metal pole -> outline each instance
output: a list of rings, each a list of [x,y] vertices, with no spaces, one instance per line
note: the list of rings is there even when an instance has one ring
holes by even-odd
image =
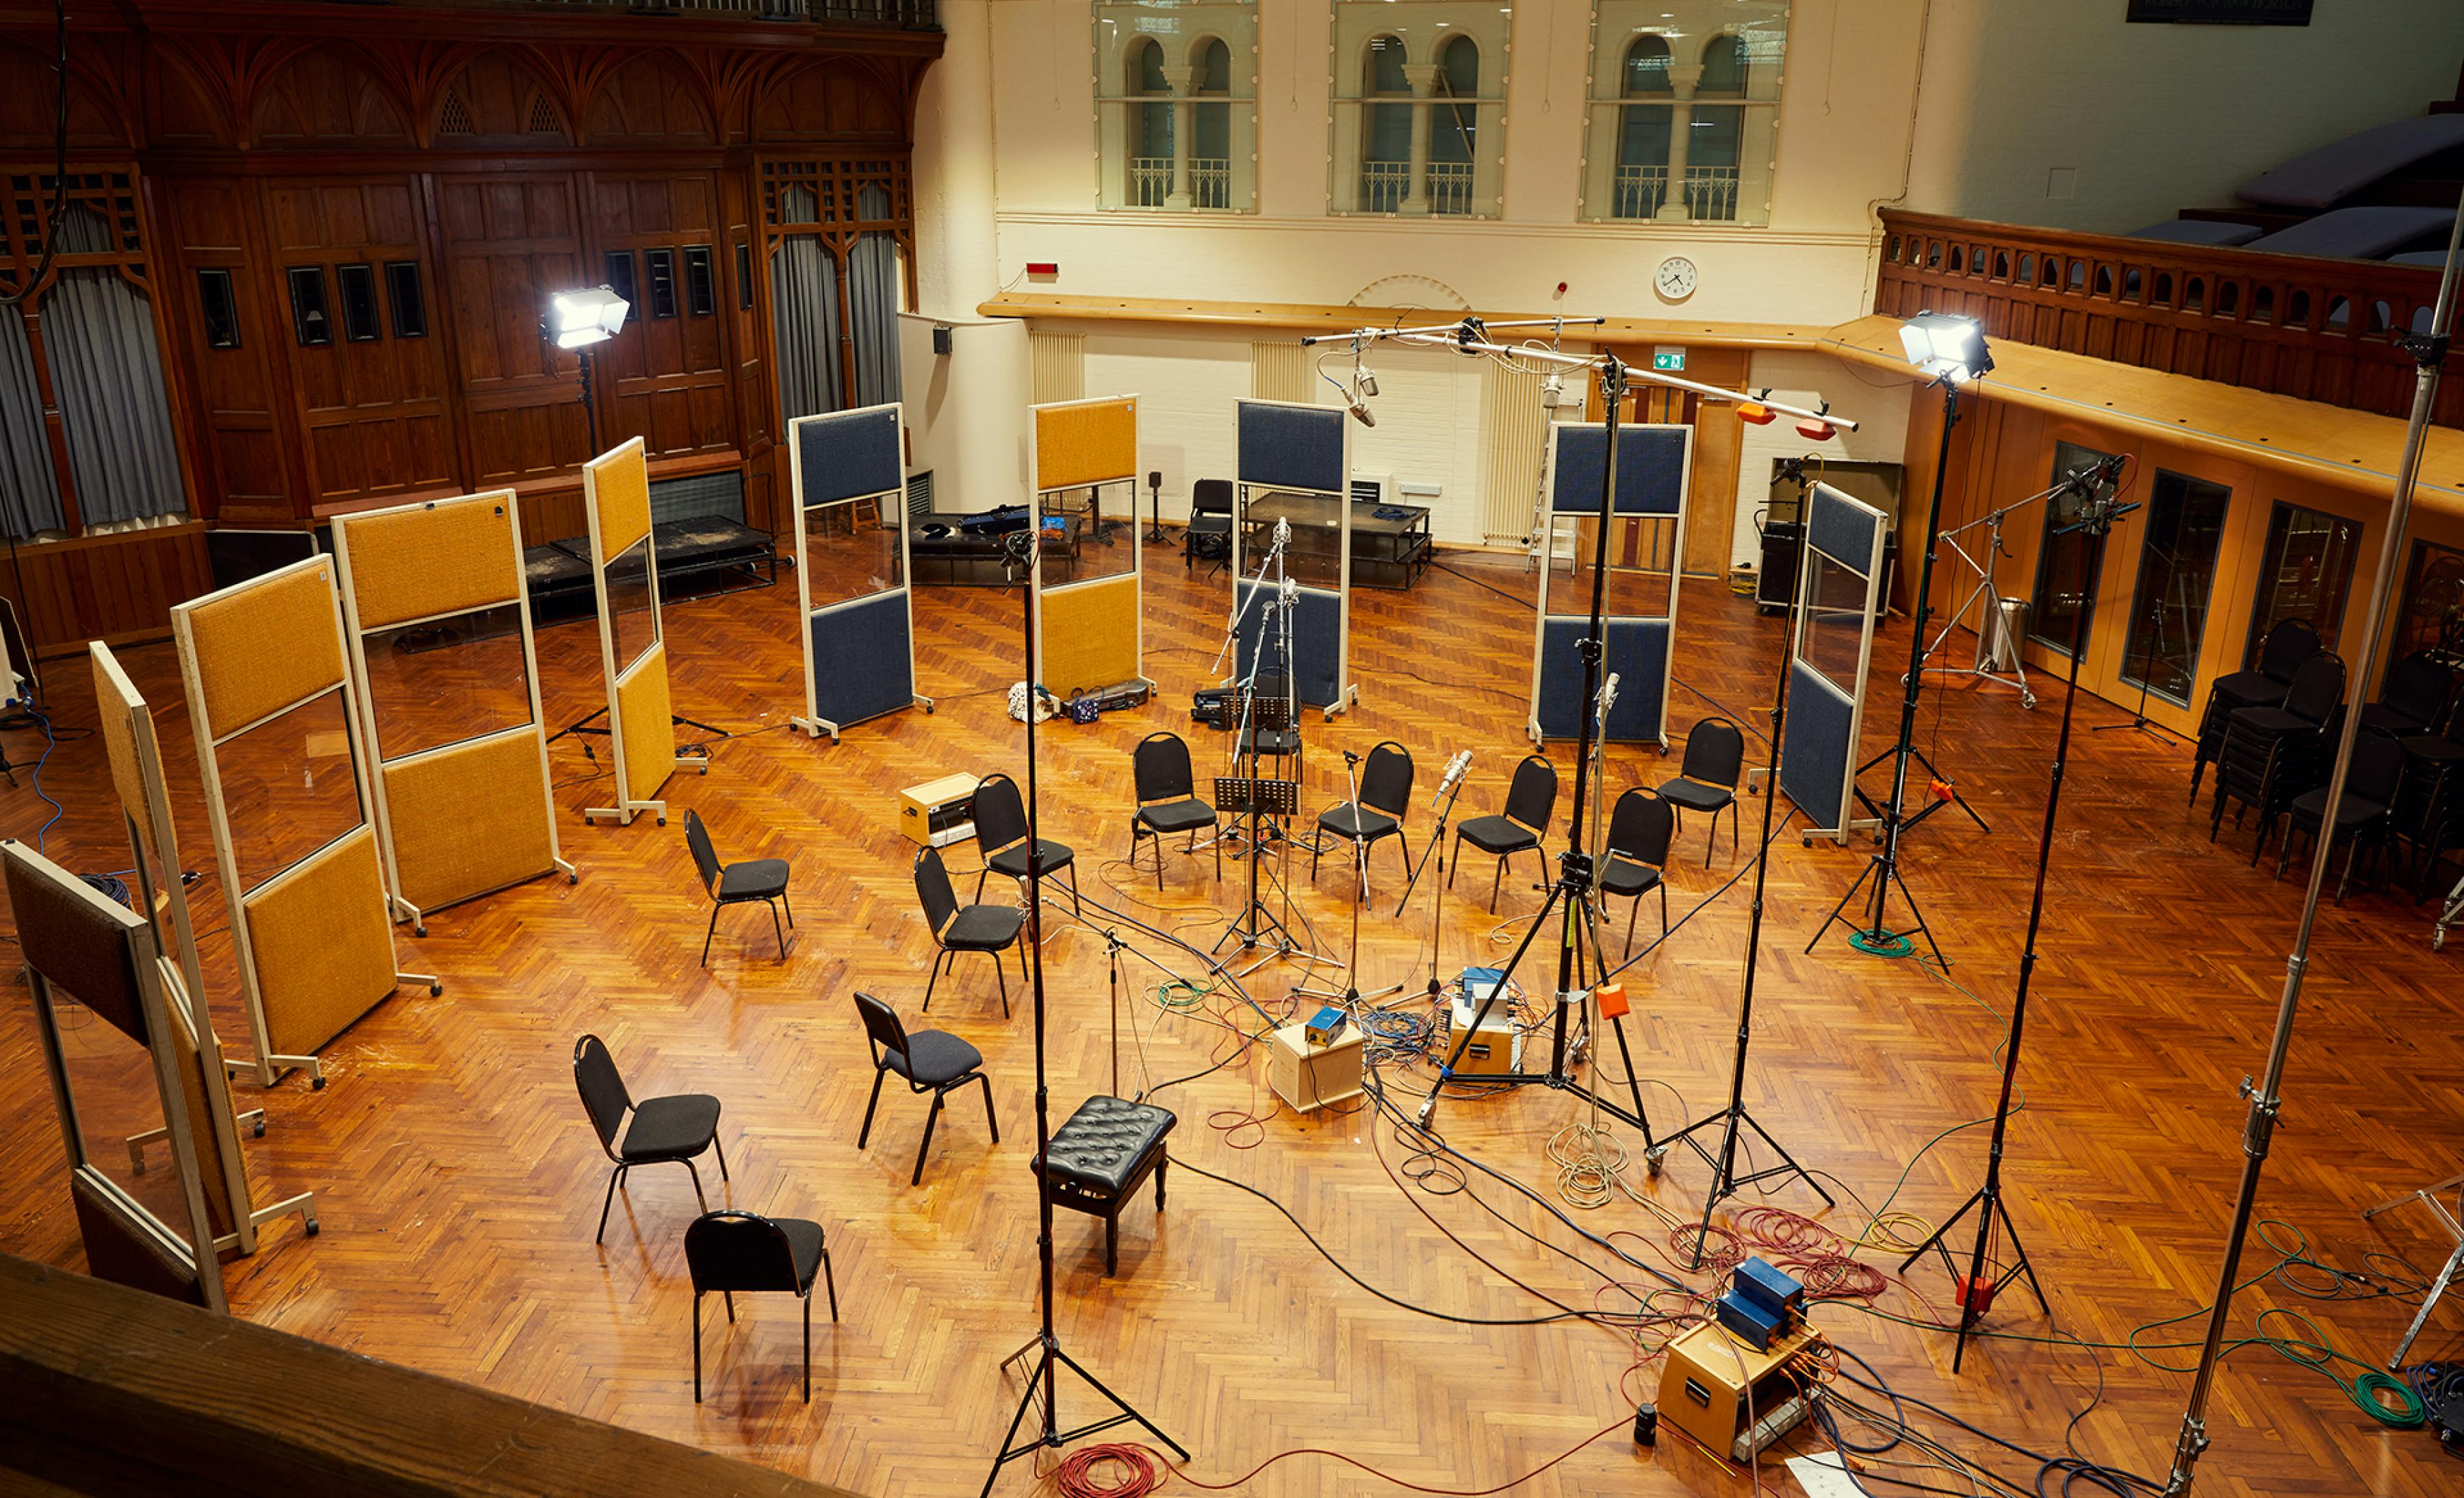
[[[1036,1081],[1037,1163],[1047,1162],[1049,1142],[1045,991],[1041,952],[1042,869],[1036,727],[1036,684],[1032,679],[1036,658],[1034,624],[1042,549],[1039,527],[1029,526],[1028,582],[1022,590],[1024,664],[1030,678],[1025,699],[1029,893],[1027,926],[1033,1000]],[[1038,1174],[1039,1236],[1042,1372],[1044,1386],[1044,1436],[1047,1444],[1058,1444],[1057,1403],[1052,1352],[1057,1346],[1054,1330],[1054,1287],[1053,1209],[1051,1196]]]
[[[2255,1089],[2245,1077],[2242,1093],[2250,1099],[2243,1139],[2245,1161],[2216,1289],[2165,1498],[2189,1494],[2196,1462],[2209,1443],[2204,1418],[2213,1382],[2259,1182],[2281,1105],[2280,1090],[2332,843],[2359,729],[2360,712],[2346,711],[2343,717],[2297,933],[2263,1078]],[[2363,661],[2375,660],[2395,595],[2397,571],[2449,339],[2464,235],[2464,203],[2459,203],[2429,335],[2409,335],[2397,341],[2417,362],[2414,398],[2367,613]]]
[[[1944,391],[1943,426],[1925,528],[1925,550],[1912,605],[1913,625],[1910,660],[1903,694],[1890,799],[1883,809],[1882,849],[1878,853],[1872,921],[1863,935],[1873,949],[1889,947],[1895,936],[1885,922],[1888,889],[1897,872],[1898,844],[1905,818],[1903,803],[1922,688],[1925,628],[1929,618],[1929,590],[1936,551],[1936,534],[1946,485],[1952,432],[1958,419],[1956,384],[1947,374],[1939,380]]]

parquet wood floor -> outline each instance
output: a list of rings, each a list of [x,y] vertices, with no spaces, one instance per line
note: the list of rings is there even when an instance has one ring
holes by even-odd
[[[1030,1024],[1003,1019],[980,959],[944,980],[931,1017],[984,1048],[1004,1132],[992,1147],[971,1098],[942,1120],[922,1188],[907,1184],[925,1104],[892,1090],[866,1153],[853,1146],[872,1075],[848,995],[863,986],[913,1013],[931,954],[894,821],[894,788],[954,769],[1018,769],[1023,732],[1001,710],[1019,650],[1015,593],[935,587],[917,597],[921,687],[941,701],[814,745],[781,727],[800,703],[793,587],[671,603],[666,617],[677,711],[738,733],[666,795],[703,813],[726,855],[791,858],[798,941],[782,963],[759,910],[727,913],[707,972],[695,965],[706,917],[678,826],[584,828],[579,808],[603,794],[581,739],[555,746],[565,846],[583,882],[540,881],[433,915],[403,965],[445,975],[445,996],[403,990],[328,1050],[329,1090],[292,1079],[264,1096],[274,1132],[249,1152],[261,1195],[317,1189],[323,1235],[281,1223],[228,1278],[238,1313],[358,1351],[880,1494],[972,1493],[1016,1394],[996,1370],[1035,1323]],[[2196,1311],[2211,1281],[2239,1164],[2237,1078],[2259,1066],[2300,892],[2246,867],[2247,836],[2211,848],[2185,795],[2189,752],[2122,733],[2079,738],[2060,836],[2008,1180],[2055,1311],[2006,1301],[1993,1330],[2118,1342],[2137,1324]],[[1462,1327],[1381,1304],[1344,1279],[1262,1201],[1177,1170],[1167,1214],[1124,1213],[1119,1276],[1103,1278],[1100,1223],[1063,1213],[1057,1238],[1064,1343],[1199,1454],[1193,1472],[1221,1482],[1287,1446],[1334,1447],[1423,1485],[1482,1490],[1530,1470],[1621,1417],[1631,1343],[1594,1325]],[[1867,851],[1775,844],[1749,1104],[1803,1160],[1878,1204],[1927,1139],[1990,1111],[2056,712],[2023,712],[2008,692],[1951,690],[1928,700],[1923,733],[1994,831],[1938,817],[1910,842],[1906,870],[1972,999],[1917,966],[1803,945]],[[2455,957],[2429,953],[2426,913],[2374,892],[2324,913],[2263,1207],[2347,1267],[2377,1247],[2431,1265],[2442,1246],[2408,1213],[2362,1224],[2362,1206],[2453,1171],[2464,1082]],[[1385,1170],[1398,1153],[1371,1115],[1276,1115],[1243,1135],[1210,1129],[1210,1115],[1267,1103],[1258,1053],[1160,1095],[1181,1116],[1175,1155],[1273,1194],[1364,1279],[1413,1304],[1473,1317],[1528,1317],[1548,1309],[1447,1244],[1436,1223],[1550,1294],[1587,1304],[1602,1280],[1505,1223],[1607,1268],[1613,1262],[1504,1190],[1408,1201]],[[814,1402],[797,1401],[793,1311],[759,1298],[709,1336],[709,1402],[692,1403],[682,1236],[693,1201],[671,1169],[635,1177],[598,1248],[590,1241],[606,1168],[575,1101],[568,1057],[582,1030],[606,1037],[637,1091],[707,1090],[723,1097],[733,1202],[827,1224],[846,1319],[815,1333]],[[1464,812],[1494,806],[1523,742],[1531,584],[1514,564],[1459,562],[1412,591],[1355,599],[1356,713],[1309,729],[1310,804],[1340,797],[1340,749],[1400,738],[1422,766],[1415,834],[1445,756],[1476,750]],[[1157,726],[1188,734],[1205,768],[1221,740],[1184,714],[1216,649],[1225,582],[1191,579],[1164,546],[1151,548],[1148,636],[1156,704],[1043,737],[1045,831],[1074,846],[1089,892],[1207,945],[1237,903],[1236,863],[1170,856],[1164,892],[1122,869],[1131,744]],[[1817,1321],[1903,1390],[2047,1449],[2100,1383],[2078,1441],[2101,1458],[2161,1476],[2188,1381],[2115,1352],[1987,1340],[1951,1377],[1947,1337],[1832,1308]],[[2218,1383],[2202,1493],[2451,1494],[2459,1471],[2425,1434],[2383,1432],[2323,1379],[2257,1346],[2235,1353]],[[1713,1105],[1725,1090],[1748,909],[1741,882],[1632,972],[1631,1041],[1661,1128]],[[0,1012],[0,1247],[56,1264],[80,1262],[54,1124],[24,1002]],[[1672,717],[1679,734],[1715,704],[1759,724],[1778,627],[1714,585],[1687,585]],[[1059,904],[1047,941],[1055,1120],[1109,1080],[1104,943]],[[1533,1090],[1443,1108],[1450,1139],[1551,1195],[1547,1137],[1580,1114],[1564,1095]],[[125,862],[99,757],[88,739],[62,745],[44,781],[69,810],[48,839],[55,857],[90,871]],[[172,652],[149,647],[122,657],[156,705],[190,861],[211,858]],[[1161,1082],[1222,1055],[1223,1031],[1138,1000],[1125,1007],[1124,1073]],[[1672,1494],[1677,1479],[1615,1432],[1517,1491]],[[2242,1304],[2296,1306],[2342,1349],[2375,1364],[2410,1312],[2387,1299],[2322,1306],[2262,1284]],[[598,705],[598,642],[586,621],[541,632],[548,716],[561,723]],[[1892,1204],[1928,1216],[1951,1209],[1982,1171],[1981,1129],[1924,1154]],[[1477,857],[1444,906],[1445,968],[1499,959]],[[1671,873],[1682,913],[1746,866],[1724,831],[1707,871],[1699,822],[1681,834]],[[1257,1495],[1394,1489],[1311,1455],[1247,1483]],[[1417,980],[1417,918],[1362,922],[1366,978]],[[1295,901],[1323,947],[1344,939],[1344,880],[1294,866]],[[204,962],[227,1041],[244,1040],[229,940],[211,934]],[[1621,746],[1608,754],[1609,789],[1674,774],[1674,761]],[[1135,934],[1124,980],[1143,992],[1182,955]],[[26,789],[0,790],[0,829],[30,838],[50,809]],[[1702,1165],[1675,1156],[1657,1192],[1682,1213],[1699,1202]],[[55,672],[60,726],[91,726],[78,666]],[[2433,1321],[2419,1355],[2464,1355],[2462,1305]],[[1575,1214],[1593,1230],[1661,1234],[1637,1207]],[[1249,985],[1273,1007],[1299,971],[1278,963]],[[223,924],[212,879],[196,886],[203,928]],[[1503,909],[1533,908],[1527,859]],[[1904,650],[1904,622],[1884,630],[1879,661]],[[1922,1302],[1895,1289],[1881,1307],[1922,1317]],[[1398,887],[1380,849],[1380,904]],[[1895,716],[1870,713],[1870,750]]]

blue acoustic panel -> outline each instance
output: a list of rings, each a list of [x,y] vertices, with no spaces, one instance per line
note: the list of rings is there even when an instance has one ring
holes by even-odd
[[[1288,655],[1294,666],[1295,693],[1302,703],[1322,708],[1335,704],[1340,691],[1342,600],[1336,592],[1300,587],[1291,613],[1293,638]],[[1238,589],[1241,616],[1237,670],[1245,680],[1261,642],[1270,644],[1269,666],[1285,656],[1280,637],[1282,610],[1272,607],[1274,589],[1244,582]]]
[[[1603,677],[1611,672],[1620,676],[1617,696],[1610,711],[1606,736],[1614,740],[1658,742],[1662,735],[1661,718],[1671,640],[1670,621],[1664,619],[1612,619],[1604,621]],[[1569,739],[1578,738],[1585,705],[1582,697],[1583,669],[1577,646],[1589,627],[1587,617],[1549,617],[1543,624],[1538,693],[1534,715],[1545,738]]]
[[[1243,483],[1340,495],[1348,492],[1343,425],[1348,414],[1340,408],[1311,408],[1244,401],[1238,405],[1236,475]]]
[[[1873,548],[1881,518],[1881,513],[1839,495],[1820,484],[1810,490],[1811,514],[1808,534],[1815,548],[1861,575],[1868,575],[1873,562]]]
[[[1792,662],[1788,707],[1781,749],[1780,788],[1820,829],[1836,829],[1842,824],[1855,747],[1850,738],[1855,716],[1854,700],[1801,660]]]
[[[1688,429],[1659,426],[1620,426],[1618,439],[1616,512],[1620,515],[1674,517],[1680,512],[1684,486]],[[1551,507],[1559,514],[1599,513],[1607,452],[1606,428],[1601,424],[1560,424],[1550,428],[1556,447],[1551,476]]]
[[[799,420],[794,427],[801,470],[800,502],[805,507],[902,490],[906,486],[897,408],[883,405]]]
[[[816,716],[842,727],[912,705],[914,696],[907,598],[902,590],[816,611],[809,620]]]

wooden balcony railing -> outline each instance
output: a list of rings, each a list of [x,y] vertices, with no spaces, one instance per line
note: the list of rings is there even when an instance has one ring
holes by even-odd
[[[2429,326],[2438,280],[2435,269],[2197,247],[1886,210],[1875,312],[1899,318],[1928,310],[1979,317],[1987,336],[2391,416],[2409,412],[2415,364],[2395,340]],[[2464,428],[2464,384],[2444,383],[2433,419],[2440,425]]]
[[[939,30],[935,0],[355,0],[359,3],[391,3],[405,6],[559,12],[586,11],[647,14],[722,15],[775,22],[805,20],[831,25],[895,27],[910,30]]]

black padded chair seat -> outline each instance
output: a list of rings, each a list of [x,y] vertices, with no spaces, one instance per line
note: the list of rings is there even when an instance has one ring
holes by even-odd
[[[951,949],[995,951],[1004,949],[1016,937],[1023,925],[1025,913],[1018,908],[978,904],[962,908],[942,936],[943,945]]]
[[[1021,845],[994,853],[987,861],[987,865],[994,872],[1021,880],[1030,876],[1026,846]],[[1039,839],[1035,843],[1044,873],[1050,874],[1071,866],[1075,853],[1069,847],[1052,840]]]
[[[1300,731],[1295,727],[1274,728],[1253,728],[1248,733],[1249,743],[1244,746],[1244,752],[1253,747],[1256,753],[1269,757],[1289,757],[1298,753],[1302,742]]]
[[[1099,1094],[1085,1101],[1051,1137],[1048,1153],[1048,1171],[1043,1162],[1036,1166],[1038,1176],[1106,1199],[1119,1196],[1134,1181],[1177,1122],[1176,1114],[1159,1107]]]
[[[2355,827],[2373,822],[2387,814],[2387,805],[2360,799],[2348,793],[2341,804],[2336,823],[2339,838]],[[2327,787],[2321,786],[2303,793],[2290,803],[2289,810],[2296,826],[2314,827],[2319,825],[2326,803]]]
[[[1639,896],[1658,887],[1661,881],[1661,872],[1651,868],[1612,856],[1605,861],[1599,880],[1599,887],[1607,893],[1622,897]]]
[[[1714,811],[1727,808],[1736,799],[1733,789],[1679,778],[1659,786],[1659,792],[1663,799],[1683,808],[1703,811]]]
[[[2365,704],[2361,710],[2361,731],[2365,732],[2378,731],[2402,738],[2422,735],[2429,725],[2424,719],[2383,702]]]
[[[710,1145],[721,1113],[721,1103],[716,1097],[704,1094],[679,1094],[643,1100],[634,1112],[617,1153],[625,1163],[654,1163],[693,1157]]]
[[[1538,835],[1501,815],[1488,815],[1471,819],[1462,824],[1458,835],[1483,850],[1495,855],[1502,855],[1540,847]]]
[[[980,1067],[982,1055],[977,1046],[948,1032],[926,1030],[908,1032],[909,1050],[904,1053],[886,1049],[882,1060],[890,1069],[920,1087],[938,1088]]]
[[[728,866],[722,871],[718,884],[717,895],[721,900],[762,899],[781,894],[787,889],[791,868],[786,861],[778,859],[747,860]]]
[[[799,1291],[807,1290],[820,1268],[825,1242],[825,1234],[821,1223],[805,1220],[779,1218],[771,1220],[786,1239],[795,1267]]]
[[[2240,736],[2279,737],[2295,733],[2317,733],[2321,725],[2282,708],[2258,706],[2240,709],[2234,713],[2231,723]]]
[[[1319,826],[1340,836],[1373,841],[1397,832],[1399,826],[1395,818],[1373,808],[1343,803],[1322,813],[1318,821]]]
[[[2289,689],[2289,682],[2277,680],[2262,671],[2243,671],[2221,676],[2211,686],[2211,702],[2215,705],[2210,710],[2221,716],[2241,707],[2281,704]]]
[[[1143,807],[1137,812],[1137,820],[1160,833],[1181,832],[1214,825],[1216,816],[1212,808],[1202,802],[1192,799]]]

